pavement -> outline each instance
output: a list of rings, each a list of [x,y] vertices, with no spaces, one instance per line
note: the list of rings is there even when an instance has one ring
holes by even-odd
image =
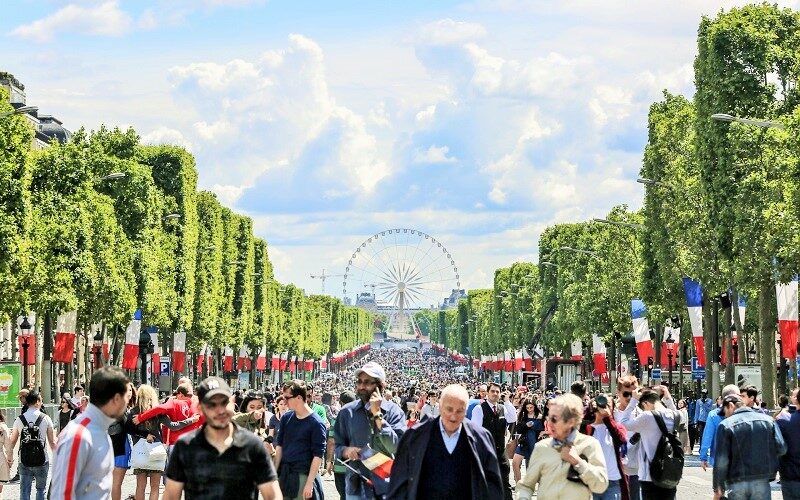
[[[712,498],[712,474],[711,469],[704,472],[696,455],[687,455],[683,477],[678,487],[677,500],[699,500]],[[323,491],[327,500],[337,500],[338,496],[332,476],[323,475]],[[126,475],[123,485],[122,500],[135,493],[136,478],[130,472]],[[5,485],[0,498],[9,499],[20,499],[19,483]],[[778,482],[773,482],[771,499],[776,500],[782,499]],[[33,497],[35,498],[35,487]]]

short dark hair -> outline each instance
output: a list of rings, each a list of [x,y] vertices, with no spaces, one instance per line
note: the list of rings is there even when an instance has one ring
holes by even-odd
[[[294,397],[298,396],[302,397],[304,401],[307,400],[307,386],[305,381],[297,379],[294,379],[283,384],[282,390],[284,391],[289,390],[290,394]]]
[[[751,385],[742,389],[742,392],[746,394],[749,398],[753,399],[757,398],[759,392],[757,388],[755,386]]]
[[[487,386],[487,391],[493,387],[493,386],[498,388],[498,390],[502,390],[500,384],[499,384],[495,382],[490,382]]]
[[[641,394],[639,400],[640,403],[652,403],[654,404],[660,401],[660,397],[658,393],[651,389],[644,389]]]
[[[113,366],[105,366],[95,371],[92,377],[89,385],[90,389],[90,402],[96,406],[103,406],[119,394],[123,395],[127,393],[130,380],[120,368]]]
[[[581,398],[585,397],[587,390],[585,383],[581,380],[576,380],[578,381],[573,382],[570,388],[570,392],[575,395]]]
[[[190,391],[189,390],[189,385],[187,384],[179,384],[175,390],[175,394],[180,394],[183,396],[188,396]]]
[[[74,388],[73,392],[82,391],[86,390],[85,389],[84,387],[80,385],[76,385]]]
[[[38,403],[41,398],[40,394],[39,393],[35,391],[30,391],[25,397],[25,401],[28,406],[34,405]]]
[[[778,399],[778,406],[781,408],[786,408],[789,404],[789,398],[786,394],[781,394]]]

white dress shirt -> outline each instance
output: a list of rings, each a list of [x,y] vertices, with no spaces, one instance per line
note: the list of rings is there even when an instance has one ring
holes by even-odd
[[[442,420],[440,418],[439,423],[439,427],[441,434],[443,440],[446,448],[449,454],[452,454],[457,445],[458,440],[464,424],[460,424],[457,430],[450,437],[444,427]]]

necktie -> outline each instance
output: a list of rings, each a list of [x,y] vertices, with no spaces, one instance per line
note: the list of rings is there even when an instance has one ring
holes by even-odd
[[[495,416],[497,413],[497,406],[495,405],[493,405],[493,409]]]

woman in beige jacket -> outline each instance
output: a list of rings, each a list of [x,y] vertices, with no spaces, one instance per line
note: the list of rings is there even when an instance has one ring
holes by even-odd
[[[595,438],[576,432],[583,416],[583,404],[577,396],[568,394],[556,397],[550,407],[548,418],[552,431],[552,437],[538,442],[533,451],[525,477],[515,485],[519,500],[530,500],[538,483],[538,499],[592,500],[592,493],[603,493],[608,486],[608,477],[604,456],[599,442]],[[568,476],[571,466],[578,474],[580,481],[569,480]]]

